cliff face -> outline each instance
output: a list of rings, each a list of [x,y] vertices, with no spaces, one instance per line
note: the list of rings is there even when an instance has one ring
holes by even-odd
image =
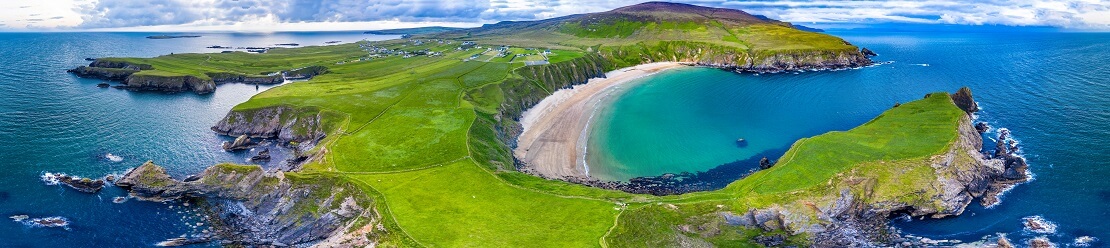
[[[967,111],[957,125],[958,136],[946,152],[931,157],[921,162],[930,167],[935,178],[907,189],[898,189],[905,192],[884,195],[875,192],[880,191],[891,192],[872,175],[855,171],[834,179],[831,184],[840,194],[804,200],[812,205],[790,203],[764,209],[755,209],[740,213],[725,212],[720,214],[732,224],[771,230],[784,230],[794,233],[808,233],[817,247],[831,247],[893,245],[901,242],[912,241],[900,236],[897,230],[887,226],[889,218],[896,214],[905,214],[916,217],[940,218],[959,215],[976,199],[980,199],[980,204],[987,206],[997,203],[999,194],[1012,187],[1029,179],[1024,159],[1012,154],[1013,149],[1001,148],[1007,150],[1001,155],[991,155],[980,152],[983,146],[981,134],[972,123],[971,115],[974,111]],[[959,90],[968,94],[953,94],[953,103],[957,104],[962,100],[973,102],[970,96],[970,90],[964,89]],[[817,214],[815,220],[802,209],[813,209]],[[892,165],[918,167],[924,164]],[[827,204],[812,204],[822,202]]]
[[[615,62],[620,68],[642,63],[669,61],[691,63],[702,66],[718,68],[740,72],[764,73],[803,70],[818,70],[851,68],[869,65],[873,63],[865,53],[853,49],[835,50],[807,50],[764,52],[745,50],[736,48],[697,42],[669,41],[662,41],[655,45],[638,44],[634,45],[602,48],[601,53],[604,57]]]
[[[217,84],[230,83],[260,84],[264,85],[269,84],[279,84],[285,81],[283,77],[279,74],[277,75],[255,76],[251,76],[233,73],[206,73],[211,79],[211,81]]]
[[[328,68],[321,66],[312,66],[289,71],[285,71],[264,75],[248,75],[226,72],[210,72],[200,76],[188,75],[175,75],[171,73],[139,73],[143,71],[156,70],[153,66],[145,64],[138,64],[113,60],[98,59],[87,66],[81,66],[66,71],[83,78],[91,78],[122,82],[117,88],[142,91],[181,92],[194,92],[198,94],[205,94],[213,92],[218,84],[231,83],[260,84],[279,84],[285,82],[287,74],[291,79],[305,80],[327,72]]]
[[[170,76],[152,75],[132,74],[125,79],[123,84],[120,88],[132,90],[145,91],[178,92],[183,92],[190,91],[199,94],[204,94],[214,92],[216,85],[212,81],[202,79],[192,76]]]
[[[612,65],[602,57],[591,53],[579,58],[567,61],[545,65],[535,66],[527,66],[517,69],[515,73],[525,78],[521,80],[514,80],[503,83],[501,89],[506,98],[499,108],[498,120],[512,120],[508,122],[501,121],[500,136],[503,141],[511,146],[515,146],[515,139],[523,131],[521,126],[516,123],[525,111],[538,103],[557,90],[588,82],[592,78],[605,77],[606,70],[612,69]]]
[[[333,129],[329,123],[322,123],[326,116],[336,114],[315,108],[296,108],[288,106],[275,106],[257,109],[245,110],[234,110],[229,113],[211,129],[219,134],[231,136],[238,136],[245,135],[256,138],[277,139],[281,143],[296,142],[298,147],[306,149],[314,146],[316,142],[325,137],[328,131]]]
[[[363,246],[371,242],[364,236],[385,231],[379,227],[361,231],[361,238],[344,235],[347,229],[354,226],[357,219],[360,226],[373,226],[381,220],[373,207],[374,202],[358,188],[333,176],[321,175],[306,175],[264,172],[260,167],[224,164],[213,166],[198,175],[192,176],[182,182],[169,177],[162,168],[149,161],[124,175],[116,184],[129,190],[133,196],[145,200],[160,201],[181,199],[196,200],[211,213],[210,220],[217,229],[213,238],[224,240],[225,244],[234,244],[250,246],[305,246],[312,245],[327,239],[330,246]]]

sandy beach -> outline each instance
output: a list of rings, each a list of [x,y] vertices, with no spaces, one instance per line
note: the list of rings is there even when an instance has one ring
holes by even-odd
[[[601,100],[605,98],[613,87],[669,69],[682,67],[682,64],[673,62],[660,62],[619,69],[606,73],[606,78],[597,78],[589,80],[586,84],[574,86],[573,88],[558,90],[524,113],[520,122],[525,130],[518,139],[518,145],[514,152],[514,156],[526,164],[526,169],[542,176],[551,178],[586,177],[588,170],[584,161],[586,134],[594,111]]]

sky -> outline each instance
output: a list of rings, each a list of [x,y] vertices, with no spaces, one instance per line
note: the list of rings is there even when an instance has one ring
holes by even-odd
[[[0,30],[5,31],[294,31],[365,30],[427,26],[467,27],[507,20],[534,20],[580,13],[598,12],[645,1],[639,0],[335,0],[0,0]],[[1110,0],[1004,0],[924,1],[828,0],[674,0],[698,5],[739,9],[771,18],[800,24],[813,23],[856,24],[891,23],[1032,26],[1047,26],[1079,30],[1110,30]]]

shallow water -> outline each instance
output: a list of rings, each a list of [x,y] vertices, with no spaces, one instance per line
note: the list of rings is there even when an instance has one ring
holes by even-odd
[[[352,42],[366,38],[379,39],[394,37],[366,35],[356,32],[328,32],[323,33],[205,34],[199,38],[154,40],[143,38],[150,33],[0,33],[0,118],[0,162],[0,215],[5,218],[15,215],[27,215],[31,218],[62,216],[72,223],[66,228],[33,227],[7,219],[0,222],[0,247],[46,247],[104,245],[120,247],[150,246],[165,239],[200,232],[194,226],[199,221],[178,203],[166,204],[130,200],[121,204],[112,203],[113,197],[126,195],[121,189],[109,187],[97,194],[81,193],[60,185],[47,185],[39,179],[45,171],[97,178],[113,173],[119,174],[150,159],[164,166],[176,177],[199,172],[208,166],[221,162],[245,162],[251,152],[223,152],[218,145],[229,138],[216,135],[208,129],[236,104],[269,87],[238,84],[221,85],[212,95],[149,93],[97,88],[101,80],[78,79],[64,70],[86,64],[85,57],[129,56],[150,57],[171,53],[194,52],[220,52],[206,47],[214,45],[235,46],[264,46],[292,42],[304,45],[320,45],[332,40]],[[123,159],[117,163],[106,157],[109,152]]]
[[[1035,181],[1021,185],[1004,195],[1002,204],[989,210],[975,205],[958,218],[896,223],[907,232],[927,237],[971,241],[993,233],[1008,233],[1017,243],[1036,236],[1021,230],[1021,217],[1039,215],[1060,225],[1057,233],[1048,237],[1059,244],[1070,243],[1077,236],[1090,235],[1103,239],[1110,238],[1110,215],[1110,167],[1110,148],[1102,144],[1110,142],[1110,62],[1110,33],[1027,32],[1017,29],[1004,32],[977,32],[973,30],[950,32],[835,31],[831,33],[880,54],[874,60],[894,63],[856,70],[752,75],[740,75],[713,69],[693,68],[663,72],[629,88],[610,100],[614,103],[598,110],[588,144],[590,175],[601,179],[618,180],[669,173],[705,171],[730,162],[745,160],[744,168],[756,168],[757,155],[776,159],[797,139],[837,130],[846,130],[864,123],[896,103],[921,99],[926,92],[951,91],[969,85],[983,108],[979,120],[1010,129],[1019,141],[1035,175]],[[736,145],[739,138],[747,139],[747,146]],[[737,177],[745,170],[735,170],[731,176]]]

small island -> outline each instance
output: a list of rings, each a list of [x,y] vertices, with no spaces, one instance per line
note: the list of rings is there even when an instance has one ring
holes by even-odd
[[[168,39],[187,38],[194,38],[203,37],[199,35],[156,35],[154,36],[148,36],[145,38],[152,39]]]

